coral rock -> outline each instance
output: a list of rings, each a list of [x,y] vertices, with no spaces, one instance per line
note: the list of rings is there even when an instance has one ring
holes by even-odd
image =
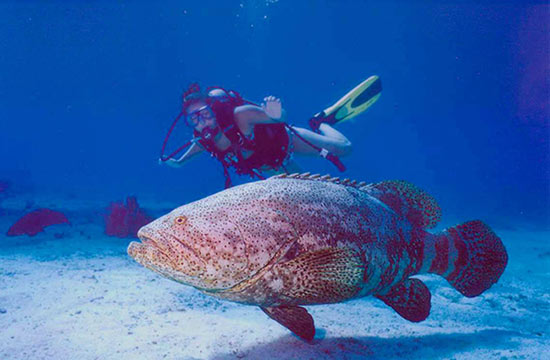
[[[144,212],[139,206],[136,197],[127,197],[125,205],[123,202],[117,202],[111,203],[105,216],[105,234],[122,238],[129,237],[137,237],[137,233],[140,228],[153,220],[153,219]]]
[[[22,217],[10,227],[7,233],[7,236],[14,236],[25,235],[33,236],[43,231],[45,227],[57,224],[70,223],[63,213],[49,209],[44,208],[42,209],[38,209],[26,214]]]

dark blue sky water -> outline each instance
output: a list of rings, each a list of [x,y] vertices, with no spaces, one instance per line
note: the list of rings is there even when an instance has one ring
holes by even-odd
[[[270,94],[281,97],[291,123],[306,127],[308,117],[330,105],[366,77],[376,73],[382,78],[384,89],[381,99],[359,119],[338,127],[354,142],[354,152],[346,161],[349,177],[371,182],[396,178],[410,181],[434,194],[446,212],[465,220],[478,217],[506,224],[548,224],[550,214],[549,161],[549,7],[542,2],[396,1],[205,0],[148,2],[136,1],[1,1],[0,11],[0,177],[33,185],[35,191],[69,192],[114,200],[133,194],[184,203],[220,190],[224,184],[220,165],[206,155],[178,170],[157,165],[162,140],[173,118],[179,113],[181,92],[193,81],[235,89],[255,102]],[[307,171],[338,173],[321,159],[307,159],[300,164]]]

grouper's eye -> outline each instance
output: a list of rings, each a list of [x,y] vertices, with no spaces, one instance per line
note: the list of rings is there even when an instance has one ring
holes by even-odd
[[[182,225],[186,224],[187,220],[188,219],[184,216],[179,216],[174,219],[174,224],[177,225]]]

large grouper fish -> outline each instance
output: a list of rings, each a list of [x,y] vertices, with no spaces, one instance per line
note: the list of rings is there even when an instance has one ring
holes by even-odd
[[[435,234],[426,232],[440,220],[440,208],[432,197],[413,185],[402,181],[385,181],[374,185],[307,173],[277,176],[264,180],[240,185],[180,207],[141,228],[138,233],[141,242],[132,242],[128,248],[129,255],[142,265],[168,278],[193,287],[208,295],[244,304],[260,306],[266,314],[306,341],[311,341],[315,334],[313,318],[302,305],[336,303],[371,295],[383,301],[405,319],[416,323],[429,316],[431,293],[423,282],[411,276],[426,273],[442,275],[457,291],[468,297],[478,296],[497,282],[507,265],[507,253],[500,239],[481,221],[470,221]]]

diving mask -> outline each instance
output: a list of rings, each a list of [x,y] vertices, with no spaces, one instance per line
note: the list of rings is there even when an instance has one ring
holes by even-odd
[[[185,120],[186,124],[190,127],[195,127],[202,121],[209,120],[215,117],[214,113],[209,105],[205,105],[191,112],[185,116]]]

